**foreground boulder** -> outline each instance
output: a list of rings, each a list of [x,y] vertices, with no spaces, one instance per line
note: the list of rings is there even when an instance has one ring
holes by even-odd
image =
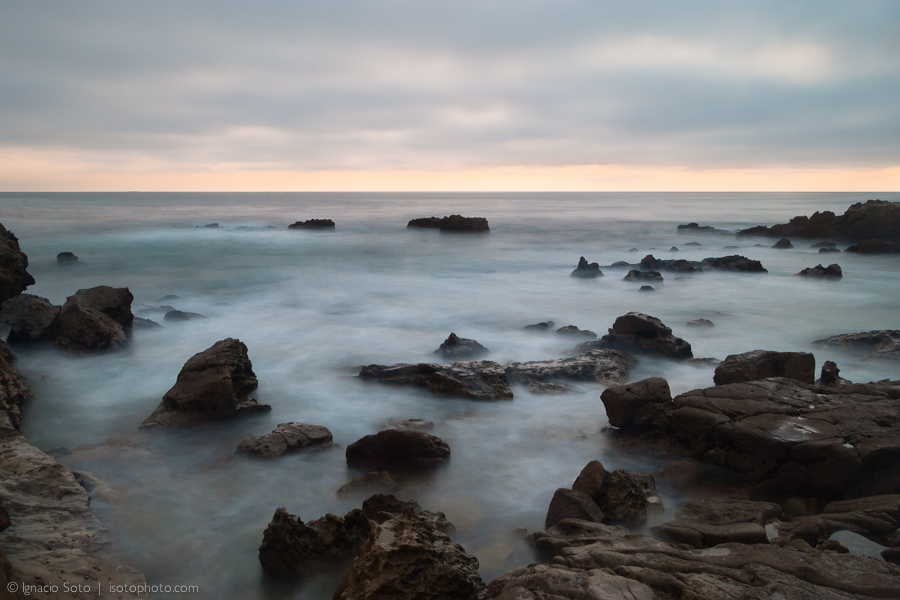
[[[259,560],[264,572],[272,574],[295,574],[304,575],[316,570],[351,558],[367,538],[370,527],[369,520],[361,510],[355,508],[342,518],[331,514],[305,523],[296,516],[289,514],[285,508],[278,508],[263,535],[263,541],[259,549]]]
[[[242,415],[270,411],[271,406],[261,405],[248,395],[259,386],[245,345],[237,339],[227,338],[216,343],[208,349],[195,355],[187,361],[179,374],[175,384],[164,396],[162,401],[153,414],[144,421],[141,427],[169,427],[201,422],[221,420]]]
[[[843,215],[837,216],[831,211],[817,212],[810,217],[800,216],[791,219],[789,223],[769,227],[759,226],[737,232],[739,236],[795,237],[802,238],[865,240],[879,240],[900,242],[900,203],[877,200],[869,200],[865,203],[858,203],[851,205]]]
[[[127,336],[123,327],[113,319],[101,312],[87,307],[70,299],[61,309],[55,325],[55,342],[57,346],[65,350],[75,352],[93,352],[119,349],[125,346],[127,342]]]
[[[632,312],[625,315],[618,317],[607,335],[603,336],[599,343],[601,348],[617,349],[625,352],[683,359],[693,357],[691,345],[683,339],[674,336],[671,329],[667,327],[657,318],[639,312]]]
[[[304,423],[291,422],[279,424],[273,432],[260,436],[249,436],[242,441],[235,452],[266,458],[273,458],[292,452],[305,449],[320,448],[332,445],[333,437],[330,431],[323,426]]]
[[[669,404],[672,398],[667,381],[662,378],[655,377],[642,380],[631,384],[615,386],[608,388],[600,395],[606,410],[610,425],[617,427],[627,427],[635,424],[639,425],[646,421],[646,417],[641,413],[648,404]]]
[[[451,332],[448,337],[434,353],[446,359],[465,360],[474,359],[480,357],[490,352],[487,348],[476,341],[471,339],[459,338],[456,334]]]
[[[810,268],[806,268],[797,273],[798,276],[814,277],[819,278],[833,278],[837,279],[842,277],[842,268],[837,264],[832,264],[827,267],[824,267],[820,264]]]
[[[900,330],[875,330],[866,332],[842,334],[815,341],[816,345],[828,348],[837,348],[852,351],[865,351],[867,359],[887,359],[900,360]]]
[[[582,255],[575,270],[573,270],[570,276],[578,278],[594,278],[603,276],[603,274],[598,263],[588,263],[586,259]]]
[[[445,462],[450,457],[450,446],[439,438],[421,431],[391,429],[368,435],[348,446],[346,450],[346,458],[348,466],[356,468],[376,469],[405,468],[430,468]]]
[[[372,528],[355,561],[334,595],[335,600],[379,600],[391,598],[414,598],[418,600],[483,600],[485,586],[478,573],[479,565],[477,558],[466,553],[463,547],[454,543],[434,520],[407,508],[403,514]]]
[[[600,350],[594,349],[584,351],[571,358],[508,364],[505,368],[506,375],[509,381],[519,383],[563,381],[576,381],[595,382],[603,384],[624,382],[627,378],[630,366],[634,364],[634,359],[623,352],[616,350]],[[586,344],[597,344],[597,342],[587,342]]]
[[[435,228],[445,232],[489,232],[490,230],[487,219],[482,217],[463,217],[460,215],[452,215],[441,218],[434,217],[415,219],[409,221],[407,228]]]
[[[20,249],[18,239],[0,223],[0,304],[21,293],[29,286],[35,283],[34,278],[27,272],[28,258]]]
[[[759,350],[729,356],[716,367],[714,377],[715,385],[721,385],[754,381],[774,377],[785,377],[812,384],[815,380],[815,358],[811,353],[801,352],[783,352]]]
[[[312,219],[302,222],[298,221],[288,226],[288,229],[312,229],[316,230],[329,229],[335,229],[335,223],[330,219]]]
[[[8,343],[33,343],[53,340],[56,336],[56,324],[61,308],[52,304],[47,299],[29,294],[21,294],[3,303],[3,314],[9,319],[11,328],[7,339]]]
[[[414,364],[399,364],[391,366],[377,365],[369,365],[363,368],[359,375],[360,379],[396,385],[406,385],[425,388],[438,397],[459,397],[487,401],[512,399],[513,395],[507,380],[504,367],[492,361],[472,361],[447,364],[424,363]]]
[[[103,313],[123,327],[129,328],[133,320],[132,306],[133,296],[128,288],[115,288],[108,286],[98,286],[93,288],[79,290],[72,296],[67,299],[67,305],[71,302],[77,303],[89,309]]]

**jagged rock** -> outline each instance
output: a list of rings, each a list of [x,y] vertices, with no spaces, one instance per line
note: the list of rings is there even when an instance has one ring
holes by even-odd
[[[348,466],[373,469],[398,467],[403,468],[428,468],[438,466],[450,457],[450,447],[440,438],[420,431],[391,429],[365,436],[347,447],[346,458]]]
[[[62,252],[57,255],[57,265],[61,267],[67,267],[76,265],[79,261],[78,257],[74,253],[70,252]]]
[[[609,333],[600,340],[599,345],[604,348],[616,349],[628,352],[674,358],[692,358],[692,352],[690,344],[684,340],[673,335],[671,329],[667,327],[657,318],[639,312],[632,312],[617,318]]]
[[[103,313],[125,328],[129,327],[134,319],[131,307],[133,300],[133,296],[128,288],[113,288],[109,286],[98,286],[93,288],[79,290],[72,296],[67,298],[67,303],[76,302],[89,309]]]
[[[810,268],[806,268],[797,273],[798,276],[817,277],[838,278],[842,278],[842,270],[840,266],[836,264],[832,264],[827,267],[824,267],[820,264]]]
[[[359,375],[361,379],[396,385],[407,385],[426,388],[436,397],[462,397],[477,400],[505,400],[514,398],[507,380],[504,367],[492,361],[472,361],[447,364],[424,363],[412,364],[399,364],[391,366],[377,365],[370,365],[363,367]]]
[[[811,353],[801,352],[783,352],[760,350],[753,351],[729,356],[716,367],[714,381],[716,385],[721,385],[746,382],[764,379],[771,377],[785,377],[808,383],[813,383],[815,379],[815,358]]]
[[[667,381],[663,378],[653,377],[629,384],[616,386],[608,388],[602,393],[601,399],[605,407],[610,424],[617,427],[625,427],[635,424],[642,424],[647,418],[641,414],[647,405],[656,404],[669,404],[672,399]]]
[[[640,289],[638,290],[641,292],[655,292],[656,290],[652,286],[646,285],[642,285]]]
[[[434,217],[415,219],[409,221],[407,228],[436,228],[446,232],[489,232],[490,230],[487,219],[482,217],[463,217],[460,215],[452,215],[441,218]]]
[[[583,492],[572,489],[558,488],[554,494],[549,506],[545,521],[545,528],[549,528],[564,519],[570,518],[600,523],[604,520],[604,514],[591,497]]]
[[[772,248],[777,249],[787,249],[794,248],[790,240],[786,238],[782,238],[773,245]]]
[[[893,242],[887,242],[876,240],[864,240],[847,248],[844,252],[851,252],[863,254],[887,254],[900,252],[900,244]]]
[[[236,453],[252,455],[264,458],[274,458],[291,452],[309,448],[322,448],[333,444],[333,437],[330,431],[323,426],[303,423],[292,422],[279,424],[273,432],[260,436],[249,436],[244,439],[237,448]]]
[[[554,321],[547,321],[522,327],[523,331],[534,332],[544,332],[552,330],[555,325]]]
[[[18,431],[21,425],[21,405],[30,395],[30,391],[25,383],[13,367],[16,358],[3,342],[0,342],[0,440],[4,435]]]
[[[574,325],[567,325],[556,330],[557,334],[572,336],[583,337],[589,339],[597,339],[597,335],[593,332],[589,330],[582,330]]]
[[[461,360],[474,359],[484,355],[490,351],[487,348],[476,341],[471,339],[459,338],[456,334],[451,332],[448,337],[434,353],[446,359],[452,359]]]
[[[580,492],[592,498],[599,497],[602,490],[607,480],[609,474],[599,460],[592,460],[582,470],[573,484],[572,489]]]
[[[297,517],[288,513],[285,508],[278,508],[264,533],[262,543],[259,549],[259,560],[264,571],[271,574],[297,574],[304,575],[322,567],[329,566],[352,557],[367,538],[371,526],[369,520],[361,510],[353,509],[342,518],[329,513],[324,517],[305,523]]]
[[[708,319],[704,319],[700,318],[701,319],[695,319],[687,322],[685,325],[695,327],[713,327],[714,323]]]
[[[623,352],[616,350],[595,350],[586,350],[571,358],[508,364],[505,369],[507,379],[512,382],[528,382],[533,381],[542,382],[551,380],[588,381],[602,383],[619,383],[626,380],[630,366],[634,364],[634,359]],[[587,342],[584,344],[596,344],[599,342]],[[575,350],[585,345],[581,344]]]
[[[508,573],[490,583],[488,587],[489,597],[498,600],[656,600],[657,596],[653,589],[637,581],[598,569],[588,570],[575,569],[558,565],[532,564],[525,568]]]
[[[172,310],[165,313],[164,320],[177,322],[209,318],[201,314],[176,310]]]
[[[7,339],[8,343],[30,343],[53,340],[56,336],[55,328],[57,319],[61,310],[59,306],[55,306],[47,299],[29,294],[21,294],[3,303],[3,312],[10,322],[11,328]]]
[[[353,478],[338,489],[336,493],[341,497],[367,490],[378,489],[392,491],[399,489],[400,484],[387,470],[367,473]]]
[[[55,330],[56,337],[55,342],[57,346],[65,350],[77,352],[88,352],[121,349],[127,342],[127,338],[124,328],[113,319],[102,312],[88,308],[81,304],[70,299],[65,304],[60,311],[56,321]]]
[[[242,415],[270,411],[271,406],[261,405],[249,395],[258,385],[245,345],[237,339],[227,338],[216,343],[206,350],[195,355],[187,361],[181,370],[174,385],[164,396],[162,401],[153,414],[144,421],[141,427],[170,427],[206,421],[215,421]]]
[[[485,586],[478,573],[479,565],[477,558],[466,553],[463,547],[457,544],[430,519],[414,513],[412,509],[407,509],[403,514],[372,528],[353,565],[333,597],[339,600],[376,600],[392,598],[415,598],[419,600],[482,600]]]
[[[649,475],[637,473],[633,474],[621,469],[610,472],[606,478],[600,492],[594,496],[594,500],[608,521],[622,523],[634,526],[644,523],[647,519],[649,500],[652,496],[657,501],[655,497],[655,484]]]
[[[446,521],[442,513],[431,513],[426,511],[422,511],[422,507],[415,501],[404,501],[397,499],[393,494],[382,494],[378,493],[373,495],[364,501],[362,505],[362,510],[369,520],[381,524],[403,514],[408,507],[415,513],[420,513],[425,512],[425,516],[433,515],[437,520],[442,519]],[[447,527],[442,527],[442,531],[446,533],[450,533],[452,529],[452,525],[446,522]]]
[[[842,334],[815,341],[814,344],[828,348],[839,348],[845,350],[867,350],[866,359],[900,359],[900,330],[876,330],[866,332]]]
[[[17,237],[0,223],[0,304],[21,293],[29,286],[35,283],[34,278],[27,272],[28,262],[27,256],[21,251]]]
[[[799,216],[792,219],[787,224],[775,225],[771,227],[759,226],[738,232],[738,236],[751,235],[774,237],[823,238],[857,240],[873,240],[900,241],[900,203],[877,200],[869,200],[865,203],[858,203],[851,205],[842,216],[837,216],[831,211],[817,212],[811,217]]]
[[[311,219],[303,222],[298,221],[288,226],[288,229],[314,229],[318,230],[327,229],[335,229],[335,224],[333,220],[329,219]]]
[[[729,542],[737,542],[747,544],[767,543],[766,524],[780,517],[782,512],[781,507],[774,503],[730,500],[700,500],[689,503],[677,512],[674,520],[664,523],[653,528],[654,532],[677,543],[685,543],[698,548],[706,548]]]
[[[852,382],[840,377],[837,365],[832,361],[826,361],[823,365],[821,369],[820,379],[815,382],[817,385],[832,386],[839,385]]]
[[[893,494],[867,497],[830,503],[818,514],[796,517],[788,521],[777,524],[780,542],[801,539],[812,545],[820,544],[828,540],[831,535],[838,531],[850,531],[863,536],[881,545],[891,547],[900,547],[900,495]]]
[[[594,278],[603,276],[603,274],[598,263],[588,263],[586,259],[582,255],[575,270],[572,270],[571,277],[584,278]]]
[[[736,255],[721,257],[712,257],[706,258],[701,261],[701,266],[714,270],[737,272],[751,272],[766,273],[768,272],[762,265],[760,261],[752,260],[742,256]]]
[[[434,422],[422,419],[402,419],[391,418],[381,424],[379,429],[400,429],[426,431],[434,429]]]
[[[657,271],[648,271],[630,270],[623,280],[626,281],[662,281],[663,279],[662,275]]]

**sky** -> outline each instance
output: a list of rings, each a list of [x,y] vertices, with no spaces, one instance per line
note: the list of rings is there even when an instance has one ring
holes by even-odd
[[[900,191],[900,1],[768,1],[434,0],[78,1],[0,1],[0,191],[395,191],[619,191]]]

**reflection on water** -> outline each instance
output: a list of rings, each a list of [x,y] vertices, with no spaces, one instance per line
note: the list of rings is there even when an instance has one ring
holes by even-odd
[[[540,529],[554,489],[571,484],[585,463],[598,458],[609,468],[652,470],[656,463],[606,450],[598,431],[607,424],[598,386],[580,385],[574,395],[540,396],[516,386],[514,402],[485,403],[433,398],[424,391],[364,384],[354,377],[360,364],[426,361],[451,331],[486,345],[497,362],[561,357],[576,342],[558,334],[525,334],[521,326],[547,320],[604,333],[617,316],[636,309],[656,316],[693,344],[695,356],[719,357],[752,349],[811,350],[810,341],[841,332],[899,327],[900,280],[896,256],[828,255],[845,270],[842,282],[807,281],[792,274],[823,261],[814,249],[773,250],[770,241],[676,234],[677,223],[692,221],[733,229],[830,208],[838,212],[867,197],[843,194],[771,195],[608,194],[374,195],[327,194],[41,195],[0,194],[1,221],[19,237],[38,283],[27,291],[61,303],[77,289],[99,285],[128,286],[135,295],[135,314],[165,323],[163,329],[137,330],[130,349],[117,354],[76,358],[50,349],[16,349],[35,394],[25,409],[25,435],[43,450],[64,446],[74,451],[62,461],[72,469],[89,471],[109,486],[96,493],[93,506],[114,531],[117,550],[155,582],[198,584],[210,598],[330,598],[339,576],[329,572],[303,584],[262,578],[256,554],[263,530],[280,505],[305,520],[358,507],[363,497],[338,498],[334,492],[355,473],[346,468],[342,449],[391,418],[427,418],[453,450],[449,464],[430,474],[403,480],[399,497],[416,499],[426,509],[444,511],[457,528],[454,538],[479,558],[486,581],[530,560],[513,528]],[[187,358],[226,336],[245,341],[260,383],[257,398],[273,412],[238,421],[174,431],[138,431],[137,426],[152,412]],[[642,294],[614,268],[595,281],[568,277],[581,255],[604,266],[619,260],[637,261],[647,253],[669,258],[672,245],[681,248],[678,257],[694,260],[737,252],[762,261],[770,272],[764,276],[706,273],[694,276],[667,276],[656,294]],[[328,426],[339,447],[264,461],[232,456],[245,433],[262,434],[289,420]],[[656,375],[667,377],[675,394],[712,384],[712,368],[645,359],[633,370],[633,379]],[[458,213],[490,219],[490,235],[453,235],[404,229],[408,218]],[[835,359],[845,377],[858,382],[896,376],[892,365],[816,349],[817,363]],[[306,218],[333,218],[338,228],[332,233],[285,230],[287,223]],[[160,304],[206,315],[208,319],[178,323],[163,322]],[[63,250],[77,253],[84,265],[60,270],[54,256]],[[713,320],[713,328],[687,328],[684,323],[697,317]],[[195,228],[216,220],[220,229]]]

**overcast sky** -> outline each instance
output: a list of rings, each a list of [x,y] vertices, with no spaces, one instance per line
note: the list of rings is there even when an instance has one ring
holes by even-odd
[[[694,172],[740,170],[876,172],[900,174],[900,2],[895,0],[710,2],[561,0],[494,0],[439,2],[424,0],[199,2],[173,1],[9,1],[0,3],[0,160],[0,189],[44,189],[62,173],[71,173],[70,186],[84,185],[84,174],[129,184],[128,175],[144,175],[318,172],[388,173],[517,169],[521,172],[577,167]]]

